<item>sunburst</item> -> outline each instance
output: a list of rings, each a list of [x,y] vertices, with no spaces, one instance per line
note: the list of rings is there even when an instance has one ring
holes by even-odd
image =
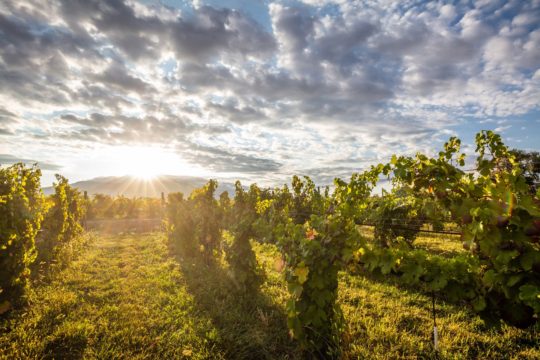
[[[189,170],[187,169],[179,169],[183,162],[181,162],[177,155],[164,149],[159,147],[141,146],[131,146],[118,149],[116,155],[122,159],[120,166],[122,170],[121,172],[142,180],[150,181],[161,175],[169,173],[174,169],[176,173],[180,170]]]

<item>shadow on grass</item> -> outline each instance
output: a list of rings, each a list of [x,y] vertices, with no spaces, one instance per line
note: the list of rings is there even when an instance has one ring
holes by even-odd
[[[515,326],[510,322],[504,321],[497,307],[490,308],[478,313],[473,311],[472,306],[469,301],[462,299],[452,299],[447,296],[444,291],[433,293],[421,284],[417,285],[412,285],[406,284],[402,281],[400,276],[393,273],[389,274],[383,274],[379,271],[371,272],[357,267],[346,275],[343,273],[339,280],[350,286],[358,286],[357,282],[363,279],[373,284],[380,284],[386,286],[389,295],[394,296],[407,297],[403,301],[406,305],[418,308],[428,312],[432,313],[432,300],[434,295],[436,304],[436,315],[440,317],[446,317],[453,316],[457,313],[470,317],[474,317],[478,316],[483,321],[477,325],[479,331],[503,331],[506,325]],[[540,327],[540,323],[535,325],[532,323],[524,327],[533,326]],[[354,300],[350,304],[354,306]],[[497,296],[497,294],[492,294],[492,296]],[[514,307],[512,311],[516,310]]]
[[[48,342],[46,344],[44,351],[44,359],[82,359],[85,349],[87,345],[87,340],[86,336],[79,334],[69,334],[67,335],[59,336]]]
[[[299,350],[294,342],[289,338],[284,309],[279,307],[270,297],[259,291],[248,293],[243,293],[236,288],[232,279],[223,265],[217,262],[208,263],[198,257],[182,257],[174,253],[173,256],[180,265],[189,293],[193,295],[196,305],[202,312],[210,317],[218,332],[217,342],[224,352],[227,359],[297,359],[301,358]]]

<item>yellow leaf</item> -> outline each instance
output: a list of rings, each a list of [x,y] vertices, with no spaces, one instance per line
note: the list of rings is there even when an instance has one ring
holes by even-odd
[[[307,281],[307,277],[309,273],[309,268],[305,267],[298,267],[294,270],[294,274],[298,277],[298,282],[301,284],[305,283]]]
[[[283,259],[284,258],[279,257],[274,260],[274,266],[275,270],[279,272],[283,271],[284,267],[285,267],[285,263]]]
[[[187,357],[191,357],[193,352],[192,351],[191,349],[185,349],[182,351],[182,355],[183,355]]]
[[[354,254],[354,259],[358,261],[365,253],[365,249],[363,248],[359,248]]]

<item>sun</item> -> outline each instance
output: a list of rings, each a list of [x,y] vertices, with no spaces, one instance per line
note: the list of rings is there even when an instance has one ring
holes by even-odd
[[[151,180],[160,175],[167,174],[181,170],[185,170],[185,166],[177,155],[165,149],[159,147],[143,146],[129,146],[118,149],[116,154],[121,160],[118,165],[124,174],[135,177],[142,180]]]
[[[92,163],[87,163],[88,171],[92,167],[96,167],[95,172],[99,172],[104,176],[129,176],[143,181],[151,182],[157,177],[161,175],[184,176],[208,177],[208,170],[198,164],[186,161],[178,150],[170,147],[159,145],[117,145],[96,149],[89,158]]]
[[[127,174],[141,180],[151,180],[155,178],[160,175],[162,174],[154,171],[149,171],[148,173],[146,168],[143,172],[142,169],[140,172],[136,170],[129,173]]]

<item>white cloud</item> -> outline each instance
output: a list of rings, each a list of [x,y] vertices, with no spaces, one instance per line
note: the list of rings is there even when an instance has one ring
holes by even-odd
[[[475,118],[478,124],[491,126],[490,118],[523,115],[538,109],[540,94],[540,38],[538,2],[476,2],[472,5],[383,1],[358,2],[321,0],[304,0],[304,6],[296,6],[285,0],[268,5],[269,29],[238,10],[212,8],[199,2],[189,11],[133,1],[47,1],[38,6],[33,2],[5,1],[0,6],[0,134],[11,149],[23,145],[41,151],[54,148],[59,141],[73,148],[104,144],[168,143],[186,159],[221,173],[250,174],[274,178],[302,170],[328,181],[329,169],[342,173],[386,158],[396,151],[428,150],[458,129],[464,118]],[[498,126],[499,131],[511,131],[511,123]]]

